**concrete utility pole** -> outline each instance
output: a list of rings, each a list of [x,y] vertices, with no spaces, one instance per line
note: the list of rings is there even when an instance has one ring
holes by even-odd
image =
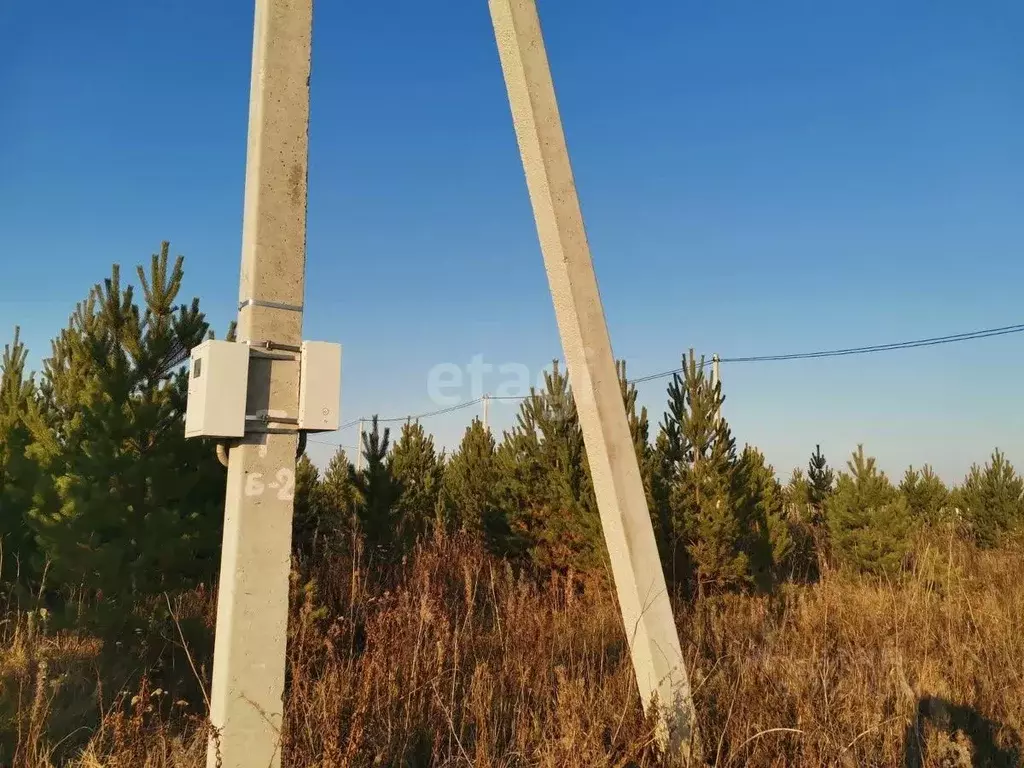
[[[697,754],[694,711],[690,686],[655,541],[638,464],[628,426],[615,363],[592,262],[534,0],[488,0],[526,178],[583,435],[630,650],[644,709],[649,710],[656,695],[658,704],[659,737],[671,760],[684,763]]]
[[[482,396],[482,425],[486,432],[489,427],[488,421],[489,411],[489,404],[490,398],[488,394]]]
[[[292,519],[296,464],[299,361],[286,355],[252,356],[249,370],[246,413],[268,416],[263,431],[251,432],[230,448],[210,715],[215,732],[210,738],[208,768],[277,768],[280,764]],[[298,350],[301,341],[306,235],[307,166],[312,0],[256,0],[255,11],[237,335],[240,342],[271,342],[285,349]]]

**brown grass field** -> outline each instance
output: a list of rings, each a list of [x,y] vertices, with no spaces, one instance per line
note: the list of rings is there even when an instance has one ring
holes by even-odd
[[[652,724],[642,718],[614,595],[599,583],[582,590],[563,579],[535,584],[465,539],[440,539],[424,545],[388,581],[377,577],[359,556],[330,557],[294,579],[288,660],[288,693],[282,747],[285,766],[449,766],[577,768],[661,765],[652,744]],[[1024,711],[1024,550],[979,551],[959,542],[930,539],[917,545],[914,567],[896,584],[833,572],[814,585],[787,584],[772,596],[726,595],[677,606],[678,625],[695,690],[705,762],[717,766],[955,766],[1020,764]],[[34,768],[62,764],[93,768],[204,767],[207,732],[202,716],[215,600],[199,590],[148,608],[152,627],[125,631],[123,642],[102,642],[83,628],[55,629],[53,617],[9,606],[2,627],[0,713],[4,737],[0,765]]]

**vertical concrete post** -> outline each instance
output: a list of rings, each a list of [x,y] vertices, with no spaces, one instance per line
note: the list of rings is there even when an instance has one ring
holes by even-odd
[[[592,262],[534,0],[488,0],[524,169],[568,368],[584,438],[625,629],[644,709],[648,710],[657,697],[660,740],[673,761],[686,762],[696,753],[695,722],[690,686],[661,567],[639,468],[631,439],[611,345]]]
[[[208,768],[279,767],[282,725],[291,538],[297,440],[294,423],[298,412],[299,363],[285,355],[270,357],[251,356],[246,413],[255,430],[229,449],[229,457],[210,716],[213,729],[208,754]],[[240,342],[267,342],[298,346],[301,342],[306,233],[307,166],[312,0],[256,0],[250,99],[237,336]]]

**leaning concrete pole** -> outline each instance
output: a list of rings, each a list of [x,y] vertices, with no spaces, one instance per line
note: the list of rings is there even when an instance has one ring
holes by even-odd
[[[296,460],[299,369],[297,355],[252,355],[249,371],[246,414],[266,417],[253,423],[242,441],[230,447],[210,714],[213,729],[207,760],[208,768],[277,768],[280,764],[292,517]],[[301,342],[306,237],[307,149],[312,0],[256,0],[245,187],[237,340],[255,345],[269,342],[297,349]]]
[[[546,55],[535,0],[490,0],[490,8],[521,155],[571,382],[577,406],[617,592],[644,709],[648,710],[656,696],[659,709],[660,737],[670,756],[683,763],[696,753],[695,722],[690,686],[670,605],[624,405]]]

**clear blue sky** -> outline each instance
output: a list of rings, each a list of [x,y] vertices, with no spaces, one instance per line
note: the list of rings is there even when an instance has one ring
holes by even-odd
[[[731,356],[870,344],[1022,322],[1024,279],[1024,6],[1014,0],[869,2],[542,2],[541,14],[615,350],[635,376],[675,367],[685,348]],[[427,374],[437,363],[521,363],[538,372],[560,349],[485,1],[320,2],[316,6],[312,87],[306,336],[344,343],[343,418],[430,410]],[[251,39],[251,2],[220,0],[108,0],[103,3],[6,1],[0,16],[0,330],[21,324],[37,364],[77,300],[117,262],[131,268],[168,239],[186,258],[186,293],[199,295],[216,328],[225,328],[236,301]],[[817,441],[836,464],[860,441],[892,474],[927,460],[952,480],[999,445],[1024,469],[1024,336],[849,359],[723,367],[727,415],[739,440],[760,445],[781,474],[804,462]],[[455,442],[475,408],[427,422],[443,444]],[[643,385],[641,399],[661,418],[664,381]],[[494,405],[494,423],[510,424],[513,408]],[[326,439],[353,444],[353,430]]]

